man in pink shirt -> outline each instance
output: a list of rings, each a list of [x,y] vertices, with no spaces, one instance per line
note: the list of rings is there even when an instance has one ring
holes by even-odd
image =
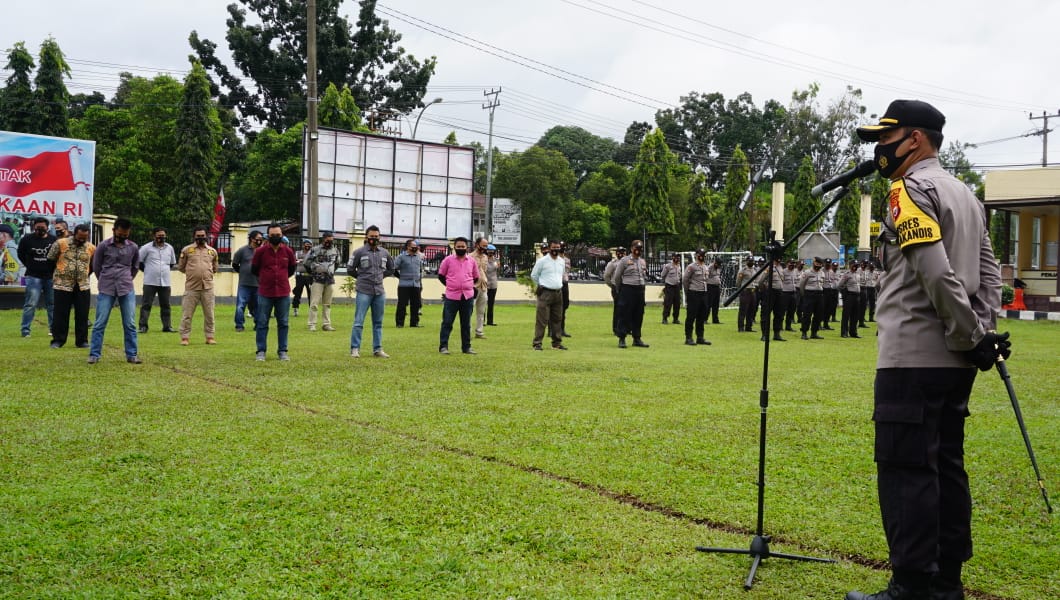
[[[460,319],[461,348],[464,354],[477,354],[471,347],[471,334],[470,321],[475,295],[475,285],[480,276],[476,261],[467,256],[468,246],[468,238],[459,237],[454,240],[454,254],[447,256],[442,262],[438,271],[439,280],[445,285],[443,316],[441,326],[439,352],[443,354],[449,354],[448,343],[456,315],[459,313]]]

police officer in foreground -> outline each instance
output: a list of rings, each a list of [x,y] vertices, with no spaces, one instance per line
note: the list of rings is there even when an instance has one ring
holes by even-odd
[[[993,332],[1000,303],[1000,270],[992,251],[984,207],[965,185],[942,168],[936,155],[943,141],[944,115],[928,103],[911,100],[895,100],[877,124],[858,128],[857,134],[863,141],[876,142],[875,161],[878,172],[892,181],[881,239],[884,276],[881,282],[877,313],[879,349],[875,385],[875,451],[879,501],[893,575],[886,589],[876,594],[847,593],[846,600],[955,600],[963,598],[962,564],[972,556],[970,490],[963,462],[964,424],[977,367],[984,372],[1010,353],[1008,335]]]

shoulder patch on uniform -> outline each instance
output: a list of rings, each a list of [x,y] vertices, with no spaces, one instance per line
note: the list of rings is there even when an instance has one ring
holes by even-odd
[[[927,215],[912,199],[906,189],[904,179],[900,179],[892,183],[889,195],[889,205],[890,215],[894,223],[900,247],[904,249],[918,244],[934,242],[941,240],[941,229],[936,221]]]

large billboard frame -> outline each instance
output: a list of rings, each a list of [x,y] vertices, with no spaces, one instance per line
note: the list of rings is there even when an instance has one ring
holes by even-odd
[[[318,139],[318,230],[335,232],[336,237],[345,238],[363,231],[367,226],[377,225],[384,237],[395,240],[412,238],[427,243],[442,243],[459,236],[470,237],[472,230],[472,204],[475,152],[473,148],[320,127]],[[303,153],[302,200],[302,227],[308,232],[308,138]]]

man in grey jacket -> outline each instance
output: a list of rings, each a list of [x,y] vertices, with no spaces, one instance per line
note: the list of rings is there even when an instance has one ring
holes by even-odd
[[[231,264],[232,270],[238,273],[238,284],[234,322],[236,332],[245,332],[245,314],[247,310],[253,319],[257,313],[258,277],[252,273],[252,261],[254,253],[263,242],[263,236],[261,232],[256,230],[251,230],[248,235],[248,244],[239,249],[232,255]]]
[[[334,235],[330,232],[323,232],[321,236],[321,243],[313,247],[305,260],[306,271],[310,274],[313,279],[310,291],[310,310],[307,325],[309,331],[316,331],[316,326],[318,314],[322,316],[322,330],[327,331],[334,331],[331,321],[331,306],[335,281],[334,274],[339,264],[340,260],[338,249],[334,244]]]
[[[394,260],[387,250],[380,245],[380,229],[372,224],[366,231],[365,244],[352,253],[347,266],[349,274],[356,279],[355,318],[351,333],[350,354],[351,358],[359,358],[365,316],[370,308],[372,313],[373,355],[378,358],[390,358],[382,346],[382,330],[385,302],[384,277],[394,274]]]

